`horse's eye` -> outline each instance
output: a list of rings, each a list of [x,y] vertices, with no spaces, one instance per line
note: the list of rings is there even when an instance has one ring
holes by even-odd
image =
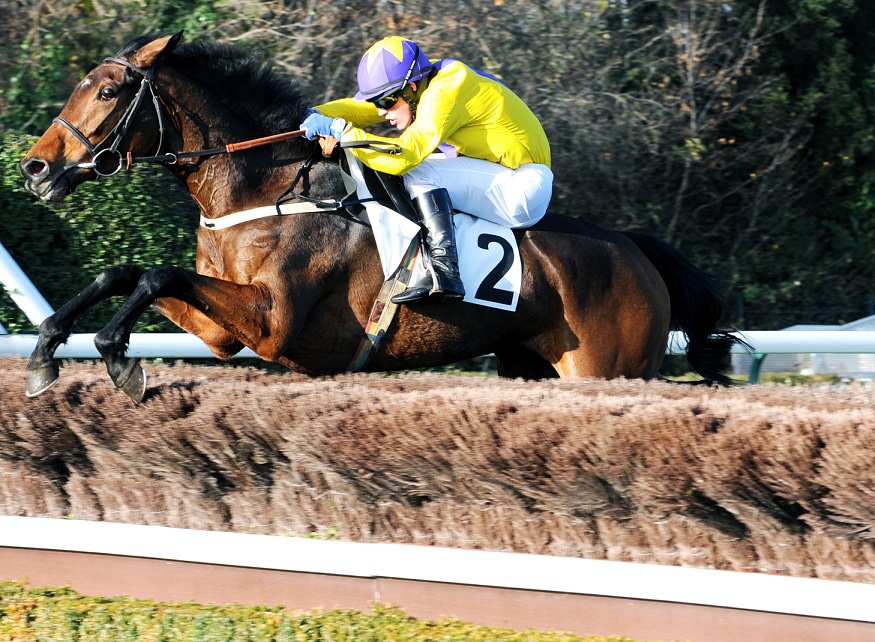
[[[99,100],[106,101],[113,100],[117,96],[117,92],[113,88],[107,87],[102,87],[99,92]]]

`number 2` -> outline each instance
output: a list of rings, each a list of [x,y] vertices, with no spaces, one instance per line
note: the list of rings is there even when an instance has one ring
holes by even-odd
[[[501,279],[511,269],[514,260],[513,249],[507,240],[499,236],[491,234],[481,234],[478,238],[478,247],[485,250],[493,243],[497,243],[501,246],[503,253],[502,257],[496,266],[490,271],[477,290],[475,298],[505,305],[511,305],[513,301],[513,291],[499,289],[495,287]]]

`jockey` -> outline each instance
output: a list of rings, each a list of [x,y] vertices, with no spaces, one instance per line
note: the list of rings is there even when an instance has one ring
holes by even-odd
[[[552,192],[551,156],[548,140],[538,119],[517,95],[495,78],[450,58],[432,62],[413,41],[394,36],[382,39],[369,48],[361,60],[357,71],[358,91],[353,99],[339,99],[317,106],[301,125],[308,137],[331,136],[343,141],[380,141],[398,143],[402,149],[399,155],[388,155],[364,148],[350,148],[357,158],[372,169],[403,177],[405,188],[412,199],[422,228],[431,273],[391,300],[396,303],[412,303],[431,299],[438,301],[461,299],[465,293],[459,274],[453,217],[454,208],[509,228],[524,228],[535,224],[545,215]],[[379,137],[361,129],[386,121],[402,132],[397,139]]]

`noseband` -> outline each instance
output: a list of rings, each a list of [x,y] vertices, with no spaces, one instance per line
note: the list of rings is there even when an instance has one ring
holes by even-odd
[[[154,72],[154,67],[147,69],[140,68],[122,59],[114,57],[107,57],[103,62],[119,64],[142,76],[141,84],[135,96],[114,128],[96,145],[92,144],[80,130],[64,118],[56,117],[54,121],[67,128],[87,149],[91,157],[91,162],[81,163],[77,167],[88,169],[92,169],[100,176],[112,176],[119,172],[123,163],[123,154],[117,149],[127,133],[132,121],[144,99],[147,91],[151,96],[159,124],[159,136],[157,154],[163,145],[164,133],[164,116],[152,79]],[[100,158],[106,154],[116,157],[117,161],[116,167],[109,172],[100,168]],[[114,136],[112,143],[106,144]]]

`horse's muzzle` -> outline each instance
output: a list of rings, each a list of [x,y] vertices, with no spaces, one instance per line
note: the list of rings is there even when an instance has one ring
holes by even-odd
[[[19,164],[19,170],[25,181],[25,188],[30,192],[42,200],[52,202],[60,202],[68,195],[74,191],[76,183],[71,175],[81,170],[75,166],[52,175],[49,163],[38,158],[24,158]]]

